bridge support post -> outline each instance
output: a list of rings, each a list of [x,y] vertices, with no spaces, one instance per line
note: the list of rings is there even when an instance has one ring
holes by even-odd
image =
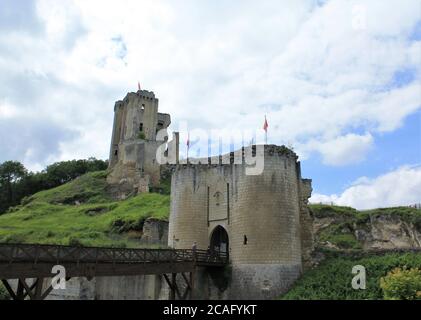
[[[50,294],[53,289],[51,285],[43,292],[43,287],[44,277],[35,278],[33,283],[29,286],[26,278],[21,278],[17,279],[17,284],[16,291],[14,291],[8,280],[4,279],[1,280],[4,286],[8,292],[12,300],[24,300],[27,298],[30,300],[43,300]]]
[[[180,300],[186,300],[187,298],[192,299],[193,295],[194,272],[189,272],[189,277],[184,273],[182,271],[181,276],[185,283],[185,288],[183,293],[180,292],[180,290],[179,286],[177,282],[177,274],[172,272],[171,276],[171,280],[167,274],[163,274],[164,278],[166,281],[170,289],[170,294],[169,299],[172,300],[176,300],[177,298]]]

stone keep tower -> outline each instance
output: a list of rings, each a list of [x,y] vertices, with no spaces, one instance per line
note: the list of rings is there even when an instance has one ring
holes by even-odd
[[[203,269],[200,283],[205,286],[200,291],[208,294],[197,295],[205,299],[272,299],[285,292],[300,275],[312,249],[312,219],[307,206],[308,200],[311,195],[311,180],[302,179],[300,165],[294,152],[284,147],[265,145],[264,150],[264,169],[261,175],[245,175],[246,164],[234,164],[231,157],[231,164],[212,165],[210,161],[203,165],[178,165],[172,177],[169,234],[169,246],[177,248],[191,248],[193,242],[197,242],[198,249],[205,249],[209,246],[213,249],[228,252],[231,267],[231,272],[225,288],[219,287]]]
[[[111,187],[112,192],[116,198],[125,198],[127,195],[139,192],[147,192],[150,186],[158,186],[160,179],[160,166],[156,160],[156,150],[164,141],[156,141],[157,132],[162,129],[166,129],[171,124],[171,119],[169,114],[158,113],[158,101],[153,92],[142,90],[135,92],[128,93],[124,99],[115,103],[114,112],[114,120],[111,143],[109,161],[109,165],[110,173],[107,178],[107,181]]]

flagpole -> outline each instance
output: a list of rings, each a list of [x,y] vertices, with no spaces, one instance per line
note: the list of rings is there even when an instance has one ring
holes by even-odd
[[[265,131],[265,143],[267,146],[267,140],[268,134],[267,136],[268,130],[268,125],[266,115],[265,116],[265,120],[263,128]]]
[[[188,131],[187,146],[187,163],[190,161],[188,161],[189,159],[189,152],[190,140],[190,136]]]

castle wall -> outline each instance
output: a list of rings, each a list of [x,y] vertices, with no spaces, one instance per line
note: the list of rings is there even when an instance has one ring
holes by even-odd
[[[121,107],[122,102],[118,101],[115,105],[114,110],[114,119],[113,124],[112,139],[110,147],[109,166],[111,167],[115,165],[118,160],[118,146],[120,141],[122,128],[123,118],[123,110]]]
[[[308,194],[302,194],[302,181],[296,155],[292,152],[273,146],[265,146],[264,172],[260,175],[245,175],[245,165],[179,165],[173,175],[169,234],[169,245],[178,248],[190,248],[193,242],[197,241],[199,249],[206,249],[210,242],[212,232],[218,224],[227,231],[229,239],[229,254],[231,266],[229,286],[224,293],[214,288],[209,289],[210,298],[224,296],[233,299],[241,298],[262,299],[274,298],[287,290],[302,272],[302,240],[301,213],[305,211],[305,199]]]
[[[193,243],[196,241],[199,249],[206,249],[208,245],[207,211],[207,186],[200,173],[201,167],[189,167],[184,170],[178,170],[174,172],[171,185],[171,200],[170,213],[169,236],[168,240],[169,246],[176,248],[191,248]]]
[[[52,290],[46,300],[155,300],[160,298],[162,280],[160,276],[154,275],[143,275],[141,276],[126,276],[104,277],[96,277],[89,281],[85,278],[73,278],[66,282],[66,289],[62,289]],[[44,284],[46,288],[52,279],[46,279]]]

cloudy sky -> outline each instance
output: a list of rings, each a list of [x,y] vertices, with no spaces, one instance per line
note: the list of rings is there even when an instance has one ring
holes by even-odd
[[[160,100],[160,111],[170,113],[173,120],[172,128],[177,131],[179,122],[206,129],[261,129],[265,113],[269,123],[269,143],[292,145],[302,160],[303,176],[313,179],[314,193],[312,201],[330,201],[363,209],[382,206],[404,205],[421,202],[421,2],[417,0],[329,1],[316,0],[300,1],[224,1],[170,0],[166,1],[26,0],[0,0],[0,161],[19,160],[32,170],[40,170],[54,161],[91,157],[107,159],[112,126],[114,102],[123,98],[128,91],[136,91],[138,80],[143,88],[154,91]]]

